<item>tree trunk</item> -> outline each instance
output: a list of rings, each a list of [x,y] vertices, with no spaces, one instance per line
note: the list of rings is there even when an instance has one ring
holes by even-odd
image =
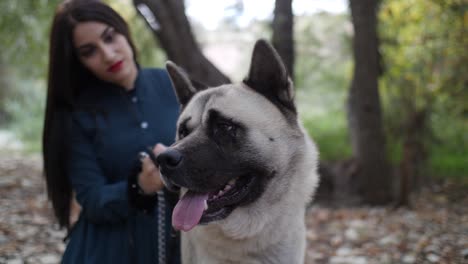
[[[353,78],[348,97],[348,119],[353,155],[359,166],[359,170],[353,183],[358,194],[366,204],[377,205],[387,204],[392,201],[392,185],[390,167],[387,160],[384,134],[382,126],[381,111],[378,88],[378,76],[379,68],[378,53],[377,18],[378,0],[350,0],[351,13],[354,30],[353,48],[355,64]]]
[[[192,33],[190,24],[185,14],[184,0],[132,0],[137,11],[145,20],[152,30],[155,36],[166,53],[168,58],[186,70],[191,77],[196,80],[211,86],[221,85],[230,82],[229,78],[222,73],[204,56]]]
[[[412,191],[422,184],[421,175],[421,170],[423,165],[426,161],[427,153],[424,140],[427,136],[426,132],[427,130],[427,124],[429,109],[427,108],[420,110],[409,110],[408,117],[404,125],[402,159],[400,165],[400,189],[396,207],[403,206],[411,206],[409,197],[411,192]]]
[[[294,19],[292,8],[292,0],[276,0],[275,4],[274,15],[272,26],[273,34],[272,39],[272,43],[275,48],[278,52],[284,63],[288,72],[293,80],[294,78],[294,61],[295,57],[294,52],[294,46],[293,27]]]

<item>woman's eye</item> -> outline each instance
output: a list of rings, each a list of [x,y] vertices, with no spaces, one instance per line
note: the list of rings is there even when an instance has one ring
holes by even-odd
[[[105,35],[103,39],[105,43],[111,43],[113,42],[115,33],[113,32],[109,32],[109,33]]]
[[[80,50],[79,53],[80,56],[83,57],[87,58],[92,56],[95,52],[95,48],[93,47],[88,47],[90,48],[85,48]]]

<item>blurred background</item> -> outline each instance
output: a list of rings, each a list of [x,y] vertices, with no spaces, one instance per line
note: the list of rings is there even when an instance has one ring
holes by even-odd
[[[307,131],[316,142],[320,151],[320,170],[322,179],[315,205],[325,209],[312,212],[317,222],[308,223],[313,227],[348,214],[354,220],[370,219],[354,211],[335,211],[343,207],[376,208],[393,208],[403,214],[412,214],[415,208],[435,197],[440,206],[426,209],[433,212],[452,204],[459,215],[456,219],[459,230],[443,232],[468,236],[468,214],[465,210],[468,178],[468,3],[464,0],[384,0],[380,1],[340,0],[229,0],[225,1],[213,0],[105,0],[128,21],[137,47],[140,65],[147,67],[163,67],[166,60],[170,59],[181,65],[197,79],[213,85],[228,81],[239,82],[246,75],[253,45],[258,38],[270,40],[280,53],[294,81],[299,114]],[[23,240],[15,238],[11,230],[15,225],[9,217],[12,212],[28,214],[28,210],[42,209],[44,214],[30,221],[42,226],[54,226],[54,221],[50,216],[41,177],[41,141],[47,79],[49,30],[58,0],[1,0],[0,5],[0,185],[3,192],[0,231],[0,263],[53,263],[58,260],[56,256],[27,254],[22,254],[28,235],[23,235]],[[424,246],[403,250],[397,242],[395,257],[390,254],[387,262],[357,259],[355,263],[432,263]],[[447,254],[436,254],[437,263],[462,263],[468,259],[468,240],[456,237]],[[338,252],[343,241],[322,252],[322,257],[309,257],[317,263],[330,263],[330,256],[350,256],[352,251]],[[22,203],[30,199],[37,202],[18,211],[11,202],[14,198]],[[310,233],[310,243],[331,240],[324,234]],[[60,242],[61,230],[49,231],[51,237]],[[389,216],[385,210],[372,213],[386,220]],[[60,252],[64,247],[54,244],[53,249],[44,251]],[[343,223],[344,240],[349,226]],[[208,69],[209,74],[201,74],[199,68]],[[36,194],[24,194],[24,188]],[[415,243],[423,243],[419,235]],[[353,230],[361,228],[358,221]],[[421,223],[421,232],[426,231]]]

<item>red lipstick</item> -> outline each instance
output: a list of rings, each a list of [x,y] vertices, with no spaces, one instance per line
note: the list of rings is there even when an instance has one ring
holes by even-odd
[[[123,60],[121,60],[117,62],[110,66],[107,70],[109,72],[110,72],[114,73],[120,71],[121,67],[122,69],[123,64]]]

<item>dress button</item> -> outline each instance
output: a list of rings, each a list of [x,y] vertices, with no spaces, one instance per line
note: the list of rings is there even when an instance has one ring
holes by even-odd
[[[131,101],[134,103],[136,103],[138,100],[139,99],[135,96],[131,98]]]
[[[142,129],[146,129],[148,127],[148,123],[144,121],[144,123],[143,121],[140,125]]]

